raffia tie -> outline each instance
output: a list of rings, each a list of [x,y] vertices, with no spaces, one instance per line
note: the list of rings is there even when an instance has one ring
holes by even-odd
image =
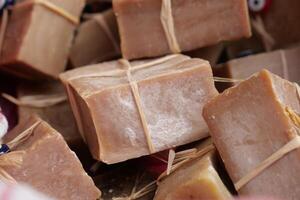
[[[270,156],[247,174],[234,184],[236,190],[239,190],[256,177],[269,167],[289,153],[295,150],[300,148],[300,138],[299,133],[300,123],[300,119],[299,115],[295,113],[291,108],[286,107],[285,111],[287,116],[289,117],[295,126],[295,127],[297,131],[298,135],[296,136],[289,142]]]
[[[132,68],[129,61],[124,59],[120,59],[119,62],[123,64],[123,65],[127,67],[126,73],[128,81],[130,85],[133,95],[135,103],[136,103],[138,112],[140,117],[144,132],[147,142],[148,147],[151,154],[155,152],[155,149],[152,141],[145,114],[142,107],[141,99],[136,81],[134,81],[132,76],[131,71]]]
[[[8,94],[4,93],[3,92],[2,97],[15,104],[21,107],[41,108],[44,108],[60,104],[67,101],[67,98],[65,94],[61,94],[45,95],[28,95],[18,99]]]
[[[288,67],[286,57],[285,52],[284,50],[280,50],[281,62],[282,62],[283,70],[283,74],[284,78],[288,80],[289,78]]]
[[[176,37],[175,30],[174,21],[172,13],[172,9],[171,0],[162,0],[161,14],[160,17],[163,28],[166,36],[169,47],[172,53],[180,53],[181,51],[179,44]]]
[[[79,18],[70,13],[62,8],[52,3],[47,0],[34,0],[34,3],[40,5],[57,14],[61,16],[71,23],[75,25],[79,24],[80,23]]]
[[[33,130],[42,122],[39,120],[31,126],[25,130],[12,140],[6,144],[12,152],[7,153],[0,156],[0,180],[9,183],[16,183],[16,180],[8,173],[3,169],[3,167],[8,166],[13,166],[20,167],[23,161],[23,157],[25,153],[23,150],[17,151],[12,151],[13,150],[20,144],[25,141],[30,137],[33,132]]]

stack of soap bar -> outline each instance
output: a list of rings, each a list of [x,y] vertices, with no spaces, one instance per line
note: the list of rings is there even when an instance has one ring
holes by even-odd
[[[17,90],[18,96],[18,100],[25,104],[19,106],[19,122],[27,119],[28,115],[36,114],[37,115],[51,125],[55,129],[60,132],[68,144],[71,148],[75,148],[82,144],[82,139],[78,131],[76,123],[65,93],[63,86],[60,82],[56,81],[48,81],[38,85],[33,83],[31,84],[29,83],[20,85]],[[26,103],[31,103],[30,105],[26,105]]]
[[[278,50],[273,52],[265,53],[258,54],[241,58],[231,60],[224,64],[220,65],[215,69],[214,73],[216,76],[237,79],[245,79],[264,68],[290,81],[300,83],[300,60],[299,56],[300,52],[300,47],[297,47],[289,49],[283,50]],[[235,85],[236,83],[233,82],[228,85],[228,83],[222,83],[222,85],[227,85],[226,87]]]
[[[171,53],[179,53],[173,51],[171,46],[168,42],[168,38],[178,44],[180,51],[187,51],[216,44],[222,41],[227,41],[239,39],[245,37],[249,37],[251,33],[249,22],[248,9],[246,0],[225,0],[221,1],[215,0],[192,0],[188,1],[176,0],[141,0],[137,1],[127,0],[113,0],[113,8],[116,15],[121,38],[121,46],[123,57],[127,59],[132,59],[146,57],[152,57],[159,56]],[[169,3],[171,4],[171,9],[162,9],[162,5]],[[162,20],[160,14],[170,16]],[[169,28],[164,29],[163,22],[169,25]],[[175,37],[170,37],[171,34],[174,33]],[[167,12],[171,10],[171,14]]]
[[[74,67],[78,67],[91,64],[97,63],[115,58],[120,56],[119,38],[118,33],[116,20],[114,14],[111,9],[102,13],[93,15],[90,19],[86,21],[79,26],[77,35],[75,38],[74,43],[71,49],[70,58],[71,62]]]
[[[225,164],[225,166],[233,182],[236,183],[257,168],[261,163],[272,155],[298,135],[294,123],[286,111],[288,107],[296,113],[300,113],[300,92],[295,85],[265,70],[263,70],[249,79],[232,88],[228,89],[208,103],[204,108],[203,115],[209,127],[210,133],[215,144]],[[300,183],[300,151],[296,150],[290,152],[264,170],[239,189],[239,194],[257,196],[271,196],[280,199],[295,200],[299,199],[300,193],[299,185]]]
[[[130,63],[124,60],[114,61],[76,69],[62,74],[61,78],[67,89],[69,99],[80,131],[86,140],[95,159],[108,163],[115,163],[153,153],[198,140],[208,136],[207,127],[201,115],[203,106],[211,99],[218,94],[214,86],[211,67],[207,61],[199,59],[194,59],[181,55],[172,55],[152,60],[137,61]]]
[[[15,5],[12,10],[12,14],[6,32],[2,49],[0,63],[0,69],[21,77],[32,79],[41,79],[41,76],[53,77],[57,77],[59,73],[65,69],[74,31],[76,27],[76,24],[44,5],[38,1],[25,0]],[[78,20],[84,5],[84,0],[65,1],[53,0],[44,0],[41,2],[45,2],[64,10],[64,12],[71,15]]]
[[[13,148],[12,151],[0,156],[5,156],[7,160],[13,160],[17,158],[16,155],[21,156],[17,165],[13,163],[8,166],[1,165],[2,170],[3,170],[17,182],[24,183],[49,196],[56,199],[98,199],[101,193],[94,184],[92,179],[87,175],[75,154],[68,147],[61,135],[52,128],[45,122],[34,117],[32,117],[20,124],[10,132],[7,135],[4,142],[10,142],[27,129],[30,133]],[[40,121],[37,125],[36,123]]]
[[[154,200],[190,200],[194,199],[201,200],[229,200],[233,198],[223,183],[217,172],[215,168],[216,158],[216,153],[214,149],[213,151],[208,153],[204,156],[188,162],[179,168],[170,175],[165,178],[158,186]]]

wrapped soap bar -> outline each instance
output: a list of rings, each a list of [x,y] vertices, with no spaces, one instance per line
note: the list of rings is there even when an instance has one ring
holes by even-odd
[[[65,69],[74,31],[79,22],[79,18],[85,2],[84,0],[67,1],[49,0],[26,0],[16,4],[13,8],[9,23],[5,30],[5,34],[3,44],[1,50],[0,69],[21,77],[31,79],[40,79],[44,76],[49,77],[57,77],[59,73]]]
[[[116,20],[114,14],[111,9],[102,13],[91,15],[90,19],[82,23],[79,27],[73,45],[71,49],[70,56],[71,64],[75,67],[80,67],[86,65],[93,64],[112,59],[120,56],[120,45],[118,33]]]
[[[207,200],[228,200],[233,199],[230,193],[225,186],[220,178],[216,169],[216,151],[212,150],[204,155],[187,162],[178,168],[171,174],[165,178],[162,182],[159,183],[154,200],[184,200],[188,199]]]
[[[0,175],[0,179],[5,182],[18,182],[28,184],[36,190],[56,199],[71,199],[98,199],[101,193],[96,187],[91,179],[83,169],[81,164],[75,154],[68,147],[61,135],[52,128],[45,122],[38,118],[34,117],[30,117],[28,120],[21,123],[15,128],[7,134],[4,140],[10,151],[0,155],[1,160],[0,165],[1,172]]]
[[[38,84],[32,83],[22,84],[17,88],[18,98],[16,102],[19,106],[18,112],[19,114],[19,121],[21,122],[27,119],[29,115],[37,115],[48,123],[62,135],[68,144],[72,149],[82,144],[82,139],[78,131],[76,123],[65,93],[63,86],[60,82],[56,81],[51,81]]]
[[[248,9],[246,0],[228,0],[218,1],[204,0],[200,1],[196,0],[187,1],[177,0],[141,0],[137,1],[127,0],[113,0],[113,8],[116,15],[121,39],[121,48],[123,57],[127,59],[134,59],[138,58],[159,56],[171,53],[178,53],[182,51],[188,51],[216,44],[222,41],[236,40],[245,37],[249,37],[251,33],[249,22]]]
[[[137,61],[130,63],[125,59],[80,68],[64,73],[60,76],[66,87],[68,95],[79,129],[86,141],[94,158],[107,163],[114,163],[154,153],[180,145],[195,141],[208,136],[207,127],[201,115],[203,106],[212,98],[218,94],[215,88],[210,65],[207,61],[176,54],[152,60]]]
[[[228,172],[239,194],[257,196],[272,196],[279,199],[294,200],[299,199],[300,193],[298,186],[300,183],[299,141],[300,109],[299,97],[300,99],[300,91],[299,86],[283,79],[265,70],[263,70],[249,79],[242,82],[238,85],[225,91],[205,105],[203,115],[209,127],[210,133]]]
[[[283,50],[279,50],[271,52],[258,54],[236,59],[231,60],[224,64],[219,65],[218,67],[214,69],[214,74],[219,77],[224,77],[231,78],[235,80],[239,80],[244,79],[249,77],[253,74],[265,68],[273,73],[293,82],[297,82],[300,83],[300,68],[298,67],[300,64],[300,59],[298,55],[300,54],[300,47],[297,47],[289,49]],[[229,87],[237,84],[239,82],[233,82],[231,83],[218,83],[217,87],[218,86]]]

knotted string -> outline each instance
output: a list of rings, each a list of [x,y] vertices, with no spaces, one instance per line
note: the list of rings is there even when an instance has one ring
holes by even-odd
[[[299,148],[300,148],[300,135],[299,137],[300,130],[299,132],[300,124],[300,119],[299,115],[294,112],[293,110],[288,107],[286,107],[285,112],[286,114],[291,120],[295,126],[298,135],[296,136],[289,142],[281,148],[274,153],[272,155],[262,162],[256,167],[234,184],[236,190],[239,190],[257,176],[277,161],[279,160],[289,153]]]
[[[181,51],[179,44],[176,37],[175,30],[174,21],[172,13],[172,9],[171,0],[162,0],[161,12],[161,16],[160,17],[161,21],[169,47],[172,53],[180,53]]]

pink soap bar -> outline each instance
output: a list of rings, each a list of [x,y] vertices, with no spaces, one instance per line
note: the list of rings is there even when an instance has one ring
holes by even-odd
[[[247,1],[245,0],[190,0],[171,0],[171,8],[172,12],[175,36],[181,51],[188,51],[216,44],[222,41],[227,41],[236,40],[245,37],[249,37],[251,33],[248,12]],[[171,53],[170,47],[161,21],[162,0],[113,0],[113,8],[116,15],[120,33],[121,41],[121,46],[123,57],[127,59],[134,59],[146,57],[155,57]]]
[[[66,200],[83,199],[98,199],[101,193],[96,187],[91,179],[84,170],[80,162],[74,153],[69,148],[61,135],[52,128],[45,122],[35,117],[31,117],[21,123],[8,134],[4,141],[6,143],[12,140],[21,133],[39,121],[41,122],[31,129],[30,128],[31,134],[30,133],[23,142],[17,144],[10,152],[3,155],[8,159],[16,159],[16,155],[20,155],[21,161],[19,164],[12,163],[5,166],[0,165],[2,169],[17,182],[28,184],[35,189],[53,198]]]
[[[294,84],[275,75],[265,70],[263,70],[249,79],[242,82],[236,86],[226,90],[221,94],[209,102],[204,108],[203,115],[208,125],[213,140],[221,156],[227,170],[234,183],[236,183],[252,171],[265,160],[285,145],[299,134],[297,126],[286,110],[289,109],[295,113],[300,113],[300,91]],[[298,149],[287,154],[264,170],[243,186],[238,192],[243,195],[262,196],[272,196],[279,199],[292,200],[299,200],[300,192],[299,186],[300,182],[300,150]]]

